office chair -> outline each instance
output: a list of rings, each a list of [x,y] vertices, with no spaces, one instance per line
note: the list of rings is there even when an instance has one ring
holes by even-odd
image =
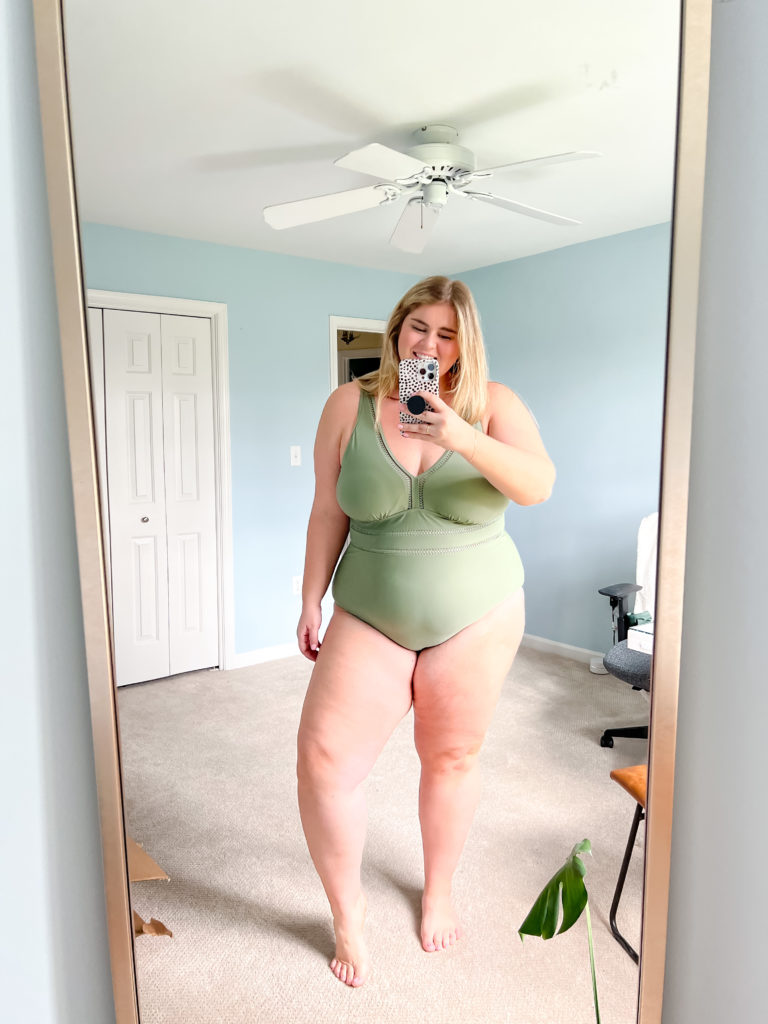
[[[638,597],[638,603],[644,606],[641,610],[653,615],[655,594],[656,544],[658,521],[658,513],[653,513],[642,520],[638,533],[636,583],[617,584],[598,589],[600,594],[609,597],[612,617],[613,645],[602,660],[607,672],[630,685],[636,690],[650,691],[652,660],[651,655],[630,649],[627,640],[628,630],[634,622],[630,605]],[[615,737],[648,739],[648,725],[606,729],[600,739],[601,747],[613,747]]]
[[[603,663],[607,671],[615,677],[629,684],[636,690],[650,691],[652,659],[651,655],[629,649],[625,638],[612,647],[603,658]],[[601,747],[613,747],[615,737],[648,739],[648,725],[615,728],[605,730],[600,739]]]

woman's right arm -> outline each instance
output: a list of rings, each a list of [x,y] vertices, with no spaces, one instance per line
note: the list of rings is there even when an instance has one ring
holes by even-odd
[[[335,567],[348,534],[349,520],[339,506],[336,497],[336,487],[341,465],[341,441],[345,428],[356,413],[359,391],[356,384],[342,386],[332,393],[325,406],[318,427],[314,450],[315,494],[308,527],[302,593],[302,610],[297,632],[301,653],[312,661],[316,660],[319,649],[318,635],[322,619],[321,601],[327,590]]]

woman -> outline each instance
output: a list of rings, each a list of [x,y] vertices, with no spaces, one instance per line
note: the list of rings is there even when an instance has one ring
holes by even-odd
[[[451,883],[479,797],[478,754],[503,682],[519,646],[524,627],[523,570],[515,546],[504,530],[504,510],[510,500],[525,506],[545,501],[556,476],[528,408],[505,385],[489,382],[477,311],[469,289],[461,282],[433,276],[409,289],[388,320],[379,371],[338,388],[327,401],[318,428],[315,450],[316,493],[309,522],[303,586],[303,607],[297,631],[301,652],[315,663],[304,705],[298,737],[298,804],[309,849],[332,909],[337,949],[330,966],[337,978],[351,987],[363,984],[370,966],[362,929],[366,907],[360,873],[366,823],[363,782],[395,726],[414,707],[414,741],[421,763],[419,810],[424,860],[421,939],[425,951],[445,950],[462,935],[451,899]],[[398,361],[418,356],[436,357],[440,368],[440,398],[423,394],[434,410],[419,415],[423,423],[400,426]],[[333,579],[334,612],[320,647],[321,603],[347,537],[351,540]]]

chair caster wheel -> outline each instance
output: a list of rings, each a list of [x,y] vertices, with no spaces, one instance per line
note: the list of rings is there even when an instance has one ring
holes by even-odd
[[[600,739],[600,746],[606,748],[613,748],[614,744],[613,737],[608,736],[604,734]]]

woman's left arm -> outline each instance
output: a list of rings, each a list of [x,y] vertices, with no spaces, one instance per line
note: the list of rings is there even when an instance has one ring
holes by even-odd
[[[487,433],[483,433],[464,421],[442,400],[434,401],[434,396],[427,396],[435,408],[433,413],[422,413],[430,428],[427,432],[415,425],[405,427],[406,435],[410,432],[461,454],[502,493],[517,504],[531,505],[543,502],[550,496],[556,475],[555,468],[547,453],[534,420],[524,403],[508,387],[492,381],[488,386],[489,415]]]

